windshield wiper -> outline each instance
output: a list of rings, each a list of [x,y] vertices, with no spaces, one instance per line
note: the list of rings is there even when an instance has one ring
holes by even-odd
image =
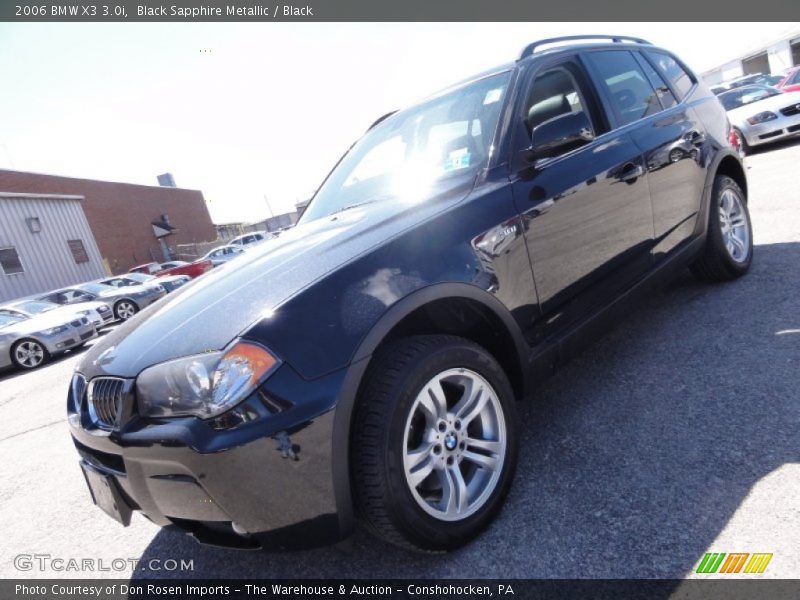
[[[345,206],[334,211],[329,214],[334,215],[355,208],[389,199],[395,197],[392,195],[385,195],[383,196],[379,196],[368,200]]]

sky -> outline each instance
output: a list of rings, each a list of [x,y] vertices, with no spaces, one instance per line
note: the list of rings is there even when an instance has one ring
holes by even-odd
[[[514,60],[525,43],[545,37],[602,32],[641,37],[674,51],[698,72],[706,71],[797,29],[798,23],[529,23],[453,24],[413,23],[381,24],[273,23],[231,23],[0,24],[0,168],[154,185],[158,174],[171,171],[180,187],[202,190],[214,222],[254,221],[293,210],[295,202],[309,198],[339,157],[378,116],[412,103],[477,72]]]

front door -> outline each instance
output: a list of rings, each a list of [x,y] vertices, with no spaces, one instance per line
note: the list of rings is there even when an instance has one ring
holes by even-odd
[[[540,331],[546,335],[567,326],[592,307],[603,303],[646,272],[650,265],[654,229],[652,208],[642,153],[627,132],[613,131],[579,59],[574,57],[542,68],[530,76],[529,88],[520,101],[515,145],[516,155],[512,160],[514,201],[524,221],[525,235],[544,321]],[[583,112],[589,117],[595,138],[579,148],[569,148],[562,154],[534,161],[526,150],[540,125],[568,112]]]

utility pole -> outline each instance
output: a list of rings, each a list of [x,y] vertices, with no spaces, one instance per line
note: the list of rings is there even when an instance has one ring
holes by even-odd
[[[274,218],[274,214],[267,196],[265,193],[264,196],[263,196],[269,210],[270,216],[270,218]]]

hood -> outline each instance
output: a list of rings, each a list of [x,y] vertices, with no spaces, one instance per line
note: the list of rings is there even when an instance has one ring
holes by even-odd
[[[317,280],[353,259],[462,200],[471,189],[474,177],[452,190],[416,204],[387,200],[354,208],[307,223],[302,223],[278,236],[253,246],[235,261],[227,262],[169,295],[164,300],[144,310],[105,337],[87,353],[79,368],[88,377],[104,374],[133,378],[146,367],[172,359],[199,353],[220,350],[262,318],[274,315],[281,305]],[[281,348],[271,348],[280,356]]]
[[[769,111],[777,113],[783,108],[797,104],[800,104],[800,92],[785,92],[732,110],[727,113],[731,122],[735,124],[745,124],[747,119],[765,111]]]
[[[64,325],[68,325],[71,321],[84,317],[73,306],[70,310],[54,309],[15,324],[0,329],[0,334],[5,334],[12,333],[16,335],[25,335],[38,333],[43,330]]]
[[[108,306],[105,302],[89,301],[71,305],[63,305],[58,308],[50,310],[40,315],[41,317],[48,316],[63,318],[74,319],[83,316],[81,313],[84,311],[91,311],[103,306]]]

